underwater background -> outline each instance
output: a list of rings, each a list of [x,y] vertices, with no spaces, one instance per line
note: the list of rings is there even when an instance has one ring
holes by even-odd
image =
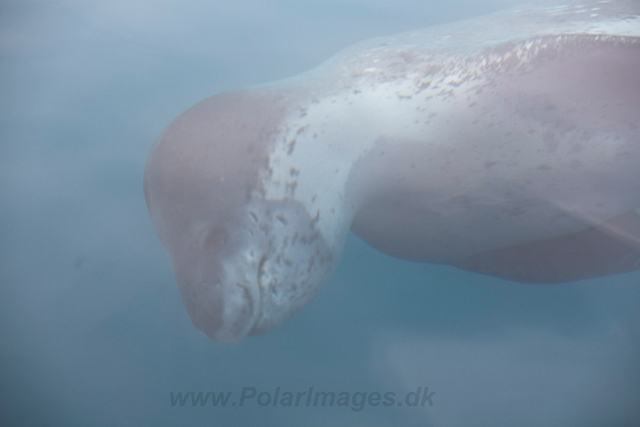
[[[523,285],[442,266],[406,262],[388,257],[351,235],[336,274],[319,297],[295,317],[269,333],[226,346],[209,341],[190,323],[165,253],[153,229],[142,193],[142,175],[149,147],[176,115],[212,94],[293,76],[316,66],[346,46],[365,39],[479,16],[510,5],[517,1],[317,0],[158,1],[2,0],[0,10],[0,425],[103,426],[232,426],[640,426],[640,272],[560,285]],[[214,406],[212,393],[232,393],[231,402],[243,393],[307,392],[349,393],[348,405],[278,405],[252,398],[243,405]],[[393,392],[404,405],[363,404],[366,395]],[[404,397],[428,387],[432,405],[411,405]],[[204,405],[187,398],[189,391],[210,398]]]

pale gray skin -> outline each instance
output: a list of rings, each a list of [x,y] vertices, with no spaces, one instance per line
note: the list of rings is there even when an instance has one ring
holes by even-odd
[[[145,173],[145,196],[154,225],[171,258],[174,273],[194,324],[215,341],[230,342],[271,329],[293,315],[318,294],[335,269],[349,228],[382,252],[413,261],[445,263],[511,280],[532,283],[558,283],[640,269],[640,123],[640,1],[614,0],[607,2],[564,2],[564,6],[530,6],[467,21],[365,42],[344,51],[316,69],[298,77],[250,89],[214,96],[187,110],[170,125],[151,150]]]

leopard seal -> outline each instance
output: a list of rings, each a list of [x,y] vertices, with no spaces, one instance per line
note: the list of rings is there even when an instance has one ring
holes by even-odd
[[[214,341],[234,342],[280,325],[316,297],[333,274],[350,229],[379,250],[396,257],[423,262],[442,263],[519,282],[558,283],[640,269],[640,93],[640,1],[629,0],[529,4],[471,20],[365,41],[341,52],[313,70],[285,80],[212,96],[187,110],[171,123],[150,150],[144,177],[144,193],[153,224],[170,257],[176,280],[193,323]]]

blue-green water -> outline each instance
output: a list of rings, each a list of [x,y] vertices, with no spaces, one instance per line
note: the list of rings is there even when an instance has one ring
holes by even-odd
[[[319,298],[290,321],[268,333],[228,347],[209,341],[191,325],[163,250],[153,230],[142,192],[142,175],[147,153],[155,138],[176,115],[199,100],[219,92],[287,77],[314,67],[340,49],[367,38],[476,16],[509,5],[510,1],[394,2],[357,0],[296,2],[255,0],[198,2],[136,0],[93,2],[21,0],[0,2],[0,425],[389,426],[630,426],[640,418],[640,273],[552,286],[521,285],[441,266],[411,263],[389,258],[351,236],[336,274]],[[261,406],[255,397],[242,406],[172,405],[171,393],[230,392],[235,402],[245,386],[262,393],[320,391],[350,393],[347,406],[298,405]],[[394,392],[405,405],[359,404],[363,394]],[[429,386],[434,406],[407,406],[405,394]]]

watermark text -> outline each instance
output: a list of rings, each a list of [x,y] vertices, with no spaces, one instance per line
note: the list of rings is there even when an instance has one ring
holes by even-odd
[[[400,406],[416,407],[433,406],[433,397],[436,393],[429,390],[429,387],[419,387],[414,391],[401,394],[390,391],[383,392],[375,391],[370,392],[360,391],[351,392],[343,391],[318,391],[311,387],[304,391],[295,391],[282,390],[280,386],[272,390],[260,390],[255,387],[246,386],[241,389],[239,394],[230,391],[224,392],[203,391],[197,392],[170,392],[170,403],[172,407],[242,407],[253,405],[265,407],[345,407],[357,412],[362,410],[366,407],[383,407]]]

